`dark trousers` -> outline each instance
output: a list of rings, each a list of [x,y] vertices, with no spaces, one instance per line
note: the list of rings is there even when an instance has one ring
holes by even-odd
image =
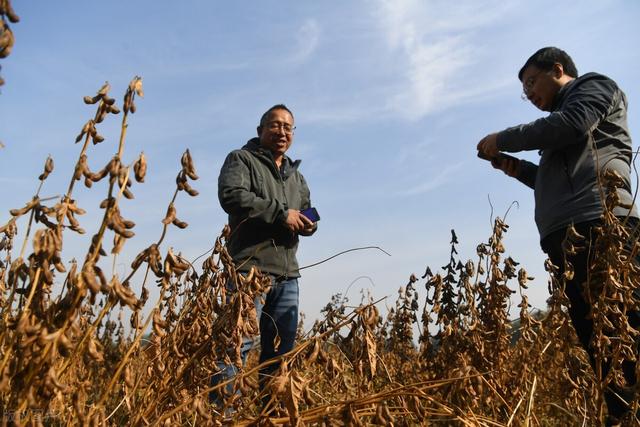
[[[590,304],[586,301],[583,291],[587,278],[590,258],[594,255],[588,251],[596,237],[592,228],[602,223],[598,220],[576,224],[574,226],[577,232],[585,237],[585,250],[573,255],[566,255],[568,260],[573,266],[575,274],[572,280],[566,282],[565,294],[570,301],[569,313],[571,320],[581,344],[588,353],[592,367],[596,369],[595,354],[590,344],[593,332],[593,321],[589,318]],[[560,274],[564,269],[564,254],[562,248],[562,244],[566,234],[566,227],[549,235],[542,240],[541,247],[553,263],[560,268]],[[628,408],[615,394],[621,395],[628,402],[634,397],[630,387],[622,389],[611,384],[605,394],[605,400],[607,404],[609,415],[619,418],[627,412]],[[628,386],[632,386],[636,383],[635,366],[633,362],[625,361],[622,366],[624,376]],[[636,311],[627,311],[628,321],[633,328],[640,329],[640,313]],[[610,363],[606,362],[601,365],[603,378],[610,369]],[[638,221],[632,218],[628,225],[629,230],[633,231]]]

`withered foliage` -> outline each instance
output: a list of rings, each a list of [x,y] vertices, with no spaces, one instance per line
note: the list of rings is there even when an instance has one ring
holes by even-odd
[[[458,237],[452,232],[450,258],[439,274],[428,268],[423,276],[412,275],[385,316],[378,310],[379,301],[368,295],[354,308],[344,296],[335,295],[307,334],[300,326],[298,343],[260,390],[255,354],[243,368],[240,353],[243,337],[259,333],[254,301],[268,289],[271,280],[256,270],[240,275],[225,248],[230,231],[226,226],[208,257],[196,265],[162,244],[169,229],[188,227],[176,204],[181,191],[196,197],[191,181],[199,179],[189,150],[182,155],[174,192],[163,218],[159,212],[160,237],[135,256],[126,274],[117,274],[111,265],[134,234],[135,223],[123,215],[133,195],[133,180],[144,182],[147,165],[143,154],[129,164],[122,158],[128,120],[142,91],[142,80],[136,76],[128,86],[121,109],[109,95],[108,83],[85,102],[96,107],[95,115],[84,124],[75,142],[83,142],[66,194],[51,203],[40,198],[40,190],[55,166],[48,157],[35,195],[21,208],[10,210],[11,217],[0,229],[0,409],[3,425],[340,425],[468,425],[507,426],[598,425],[603,416],[602,391],[611,382],[621,382],[621,360],[626,357],[634,362],[636,332],[624,319],[625,310],[638,308],[632,292],[638,287],[638,266],[631,261],[640,249],[619,218],[605,213],[591,276],[603,286],[591,286],[596,332],[593,340],[600,358],[614,361],[608,376],[593,373],[569,323],[563,289],[572,267],[566,264],[564,276],[548,262],[550,296],[545,314],[534,317],[526,295],[530,275],[505,253],[504,236],[509,227],[498,217],[488,241],[477,245],[477,259],[464,262],[457,257]],[[88,239],[84,260],[63,261],[64,233],[85,233],[78,220],[85,212],[73,195],[75,183],[82,180],[87,187],[106,189],[102,219]],[[97,131],[101,122],[120,113],[123,119],[117,152],[96,172],[89,165],[90,145],[106,141]],[[221,361],[238,367],[232,393],[225,393],[228,383],[210,385]],[[621,182],[614,176],[605,176],[602,183],[610,210],[617,202],[614,189]],[[566,242],[567,250],[581,251],[581,237],[571,232]],[[510,319],[512,298],[519,300],[518,330]],[[210,392],[222,394],[222,405],[210,404]],[[158,286],[158,299],[149,302],[149,286]]]

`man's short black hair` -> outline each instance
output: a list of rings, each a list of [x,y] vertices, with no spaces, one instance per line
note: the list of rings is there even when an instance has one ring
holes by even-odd
[[[518,73],[519,80],[522,81],[522,76],[526,68],[532,65],[543,71],[550,71],[555,63],[560,63],[563,67],[564,73],[572,77],[577,78],[578,76],[578,71],[571,57],[564,51],[555,47],[544,47],[535,52],[525,63]]]
[[[293,114],[289,108],[284,104],[276,104],[267,110],[261,117],[259,126],[261,127],[265,124],[271,113],[275,110],[286,110],[292,117],[293,119]]]

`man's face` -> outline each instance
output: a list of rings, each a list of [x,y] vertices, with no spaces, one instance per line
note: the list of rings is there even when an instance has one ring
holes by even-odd
[[[276,109],[270,113],[264,124],[258,127],[258,135],[261,145],[271,151],[275,158],[281,158],[291,145],[293,140],[293,135],[294,121],[292,116],[287,110],[281,109]]]
[[[543,111],[551,111],[554,99],[556,95],[563,85],[562,77],[563,73],[562,67],[557,64],[552,70],[544,71],[533,65],[528,66],[523,72],[522,77],[523,90],[527,99],[539,109]]]

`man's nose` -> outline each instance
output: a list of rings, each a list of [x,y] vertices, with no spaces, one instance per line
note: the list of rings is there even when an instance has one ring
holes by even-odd
[[[531,102],[534,96],[534,94],[533,90],[529,90],[526,94],[527,99]]]

